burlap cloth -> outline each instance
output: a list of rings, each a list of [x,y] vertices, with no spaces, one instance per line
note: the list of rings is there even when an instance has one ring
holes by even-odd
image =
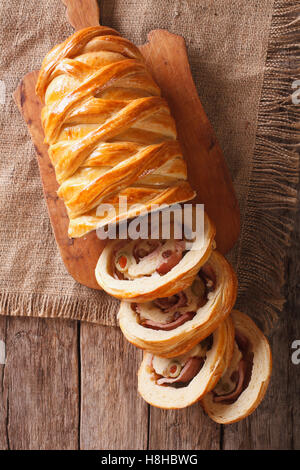
[[[299,164],[298,156],[293,152],[296,136],[296,106],[291,102],[292,82],[296,77],[295,60],[297,25],[296,18],[297,1],[244,0],[101,0],[102,24],[114,27],[138,45],[144,43],[150,29],[164,28],[185,37],[194,79],[203,105],[215,129],[232,175],[241,210],[241,237],[230,257],[237,272],[239,281],[238,307],[257,318],[267,332],[281,310],[284,300],[281,288],[284,277],[284,257],[288,246],[296,200]],[[118,302],[101,292],[94,291],[77,284],[68,274],[62,262],[54,240],[43,196],[35,153],[25,125],[12,99],[12,93],[25,73],[39,68],[42,59],[49,49],[73,32],[65,20],[64,7],[60,0],[34,1],[0,0],[1,14],[1,63],[0,74],[1,144],[0,313],[4,315],[30,315],[82,319],[110,325],[114,325]]]

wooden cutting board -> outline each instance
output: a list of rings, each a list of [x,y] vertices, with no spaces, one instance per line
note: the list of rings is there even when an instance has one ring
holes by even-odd
[[[188,166],[188,174],[191,185],[197,192],[197,197],[194,202],[204,203],[206,211],[214,222],[217,229],[216,239],[218,248],[224,254],[230,250],[238,238],[240,226],[238,206],[231,179],[213,130],[200,102],[191,74],[184,39],[164,30],[154,30],[149,33],[147,43],[140,47],[148,66],[169,104],[177,126],[178,134]],[[35,147],[47,206],[57,244],[66,268],[76,281],[89,287],[99,289],[94,273],[95,266],[105,243],[97,238],[95,231],[79,239],[70,239],[67,234],[68,226],[68,216],[63,202],[57,195],[58,186],[53,168],[48,155],[47,146],[43,143],[44,135],[40,120],[41,104],[35,92],[38,70],[25,75],[14,94],[14,99],[27,125]],[[67,8],[67,19],[76,30],[89,26],[98,25],[100,16],[97,0],[63,0]]]

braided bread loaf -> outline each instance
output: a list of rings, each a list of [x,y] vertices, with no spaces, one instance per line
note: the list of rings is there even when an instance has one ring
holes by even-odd
[[[152,405],[160,408],[169,409],[177,409],[189,406],[199,400],[215,386],[227,367],[230,359],[234,338],[234,328],[230,317],[223,321],[218,327],[211,336],[210,341],[204,341],[200,343],[194,348],[185,354],[171,359],[164,359],[146,352],[144,355],[138,374],[138,390],[146,402]],[[176,373],[172,375],[172,367],[176,366],[182,368],[179,376],[175,377]],[[168,374],[168,378],[163,376],[165,370]]]
[[[45,141],[49,146],[49,155],[54,166],[59,187],[58,194],[64,201],[69,215],[69,237],[79,237],[98,227],[137,215],[140,211],[133,204],[143,205],[143,210],[150,210],[153,204],[171,204],[192,199],[196,195],[187,181],[186,166],[177,137],[176,128],[167,103],[161,96],[160,90],[148,72],[139,49],[112,29],[100,26],[82,29],[51,50],[43,61],[35,90],[45,105],[42,112],[42,122],[45,134]],[[99,203],[112,205],[112,210],[102,214],[96,214]],[[123,209],[119,205],[119,196],[126,196],[130,207]]]
[[[267,390],[270,379],[272,367],[272,356],[270,346],[267,339],[262,332],[248,316],[240,311],[234,310],[231,315],[235,330],[235,349],[237,349],[239,356],[234,353],[231,358],[231,362],[215,388],[203,397],[202,406],[211,419],[220,424],[227,424],[239,421],[251,414],[258,406],[262,401]],[[235,383],[232,393],[226,389],[235,375],[239,376],[236,385]]]
[[[210,417],[218,423],[228,423],[240,420],[256,408],[265,394],[271,373],[271,352],[266,338],[247,316],[236,311],[229,315],[235,301],[237,288],[236,276],[230,265],[215,249],[215,227],[205,214],[202,238],[197,235],[191,244],[187,243],[186,234],[178,239],[174,236],[135,240],[135,238],[109,240],[99,259],[95,270],[97,281],[106,292],[122,300],[119,316],[121,329],[128,340],[146,351],[138,375],[138,391],[148,403],[163,408],[183,408],[199,400]],[[91,27],[79,31],[49,52],[43,62],[35,90],[45,105],[42,112],[42,122],[49,151],[59,185],[58,195],[64,200],[70,220],[68,236],[79,237],[96,228],[130,218],[154,209],[154,205],[162,204],[169,205],[190,200],[196,195],[187,181],[186,166],[177,137],[176,128],[168,106],[146,68],[143,58],[137,47],[108,27]],[[106,212],[101,214],[97,209],[100,204],[106,207]],[[127,206],[120,201],[127,196]]]
[[[144,240],[140,239],[136,240],[127,239],[121,240],[109,240],[102,252],[96,265],[95,274],[98,284],[109,294],[122,300],[137,302],[147,302],[160,297],[167,297],[177,293],[191,285],[200,268],[209,258],[214,246],[215,228],[208,216],[204,213],[203,236],[201,233],[188,247],[185,240],[177,240],[173,239],[167,240],[150,239]],[[119,260],[124,258],[124,270],[120,265]],[[170,230],[174,225],[174,220],[170,225]],[[190,224],[186,223],[185,228]]]

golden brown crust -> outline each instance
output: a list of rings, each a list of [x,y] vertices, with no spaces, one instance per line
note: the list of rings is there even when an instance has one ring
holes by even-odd
[[[175,124],[166,101],[160,95],[160,91],[147,70],[142,56],[137,47],[110,28],[100,26],[87,28],[79,31],[48,53],[43,62],[36,87],[37,93],[45,104],[42,113],[42,122],[45,133],[45,140],[49,145],[49,155],[55,169],[57,179],[60,185],[58,194],[65,202],[70,220],[69,236],[78,237],[98,227],[138,215],[142,209],[119,207],[119,196],[128,197],[128,205],[141,204],[148,212],[153,204],[172,204],[192,199],[196,195],[187,181],[186,166],[177,137]],[[97,206],[101,204],[112,204],[111,210],[104,215],[97,213]]]
[[[212,392],[205,395],[202,401],[202,405],[207,414],[216,422],[222,424],[230,424],[242,420],[253,412],[258,406],[262,400],[267,390],[271,374],[272,366],[272,361],[271,350],[267,339],[251,319],[245,314],[235,310],[231,315],[235,328],[248,338],[250,342],[252,351],[254,355],[252,373],[250,381],[247,387],[233,404],[227,404],[214,402],[214,396]]]
[[[49,144],[49,154],[59,185],[58,195],[64,200],[70,221],[68,236],[79,237],[96,228],[137,216],[142,212],[155,210],[157,205],[168,205],[193,199],[195,195],[187,180],[187,169],[177,137],[176,127],[167,103],[161,96],[161,91],[148,72],[139,49],[113,29],[100,26],[80,30],[50,51],[43,61],[35,91],[44,104],[41,117],[45,135],[45,142]],[[122,303],[120,311],[120,326],[127,339],[137,346],[162,356],[173,357],[186,353],[204,338],[213,333],[214,345],[205,366],[186,388],[178,389],[159,386],[151,379],[147,362],[150,356],[146,353],[139,371],[139,391],[148,403],[163,408],[183,408],[201,399],[204,408],[212,419],[219,423],[233,423],[250,414],[258,405],[266,392],[271,372],[271,352],[266,338],[247,316],[235,310],[232,315],[235,327],[248,337],[253,346],[254,360],[250,384],[233,404],[215,403],[211,392],[230,363],[234,344],[234,328],[231,318],[227,317],[235,301],[237,285],[236,276],[221,254],[212,252],[215,229],[207,217],[204,245],[193,253],[189,253],[165,275],[126,281],[115,279],[110,271],[111,259],[116,241],[108,243],[97,264],[96,277],[102,288],[115,297],[136,302],[145,302],[175,294],[191,285],[200,267],[211,257],[220,278],[220,290],[209,307],[204,318],[195,317],[173,331],[141,332],[130,316],[128,304]],[[97,211],[99,204],[105,205],[105,214]],[[123,207],[125,197],[129,206]],[[120,196],[123,203],[120,207]]]

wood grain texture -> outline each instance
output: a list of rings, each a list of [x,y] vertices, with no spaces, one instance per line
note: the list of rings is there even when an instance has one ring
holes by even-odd
[[[289,391],[288,369],[290,360],[290,350],[285,321],[284,320],[273,336],[271,343],[273,354],[274,365],[270,384],[264,399],[255,412],[246,419],[238,423],[233,424],[229,426],[224,426],[223,443],[223,448],[227,450],[234,449],[248,449],[252,450],[267,449],[290,449],[292,436],[289,404],[287,399]]]
[[[180,410],[161,410],[150,406],[149,449],[160,450],[166,450],[170,449],[175,450],[212,450],[219,449],[220,439],[220,426],[209,419],[204,413],[198,402],[190,407]]]
[[[148,43],[141,48],[150,69],[161,88],[171,107],[177,122],[179,137],[184,149],[184,154],[188,164],[189,176],[193,187],[198,193],[197,201],[205,204],[205,208],[217,227],[217,243],[219,251],[226,253],[234,245],[239,233],[239,211],[231,180],[223,156],[212,129],[199,100],[191,75],[184,40],[180,37],[161,30],[150,32]],[[44,141],[44,135],[40,120],[41,104],[35,93],[35,87],[38,71],[26,75],[14,94],[14,98],[28,126],[36,151],[46,201],[55,237],[66,268],[75,280],[89,287],[99,289],[94,273],[95,266],[105,243],[97,238],[95,230],[80,239],[69,239],[67,232],[68,224],[68,217],[63,201],[57,197],[58,186],[53,168]]]
[[[214,222],[217,230],[216,240],[219,252],[226,253],[231,249],[239,236],[240,222],[240,217],[238,205],[230,175],[221,150],[212,127],[200,101],[191,73],[184,39],[180,36],[169,33],[163,30],[155,30],[148,34],[148,43],[141,47],[146,62],[170,107],[176,123],[179,138],[188,167],[188,175],[191,185],[197,192],[197,197],[193,202],[204,203],[206,211]]]
[[[2,383],[2,406],[6,417],[4,437],[7,446],[11,449],[76,449],[78,445],[78,368],[77,345],[77,323],[69,321],[51,320],[28,318],[9,318],[7,322],[6,342],[7,356]]]
[[[24,77],[20,85],[14,93],[14,99],[19,108],[28,127],[33,142],[35,147],[45,197],[49,215],[57,244],[64,263],[71,276],[77,281],[91,288],[100,289],[94,274],[96,264],[104,246],[105,242],[98,239],[95,230],[84,237],[77,239],[70,239],[67,234],[69,221],[66,209],[64,203],[57,195],[58,184],[56,180],[54,169],[48,155],[48,147],[44,142],[44,133],[42,128],[40,116],[42,107],[41,103],[35,92],[35,86],[38,74],[38,70],[28,74]]]
[[[77,30],[90,26],[95,26],[99,25],[100,19],[100,13],[99,6],[97,0],[62,0],[66,7],[66,15],[67,19],[72,26]]]
[[[286,261],[285,291],[287,300],[283,313],[273,332],[271,339],[271,346],[273,357],[273,367],[271,381],[266,395],[262,403],[254,413],[245,420],[239,423],[224,427],[224,432],[222,445],[223,449],[284,449],[300,450],[300,404],[299,400],[300,386],[300,365],[293,364],[291,358],[293,351],[291,347],[294,340],[300,340],[300,319],[299,315],[300,305],[300,291],[299,287],[300,271],[299,261],[300,251],[300,212],[298,212],[296,218],[292,241]]]
[[[137,394],[137,372],[142,353],[127,342],[118,328],[101,326],[81,323],[81,428],[80,443],[81,449],[145,449],[147,445],[148,417],[148,406]]]

